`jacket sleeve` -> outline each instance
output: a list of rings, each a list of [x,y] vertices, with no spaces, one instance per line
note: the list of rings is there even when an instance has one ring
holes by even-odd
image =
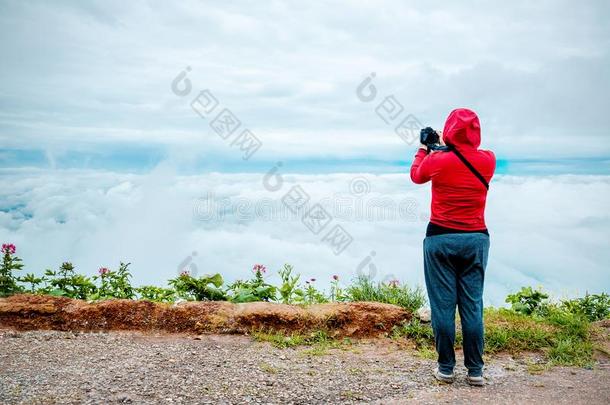
[[[416,154],[411,167],[410,172],[411,179],[414,183],[418,184],[422,184],[427,182],[431,180],[431,162],[430,155],[426,153],[424,149],[419,148]]]

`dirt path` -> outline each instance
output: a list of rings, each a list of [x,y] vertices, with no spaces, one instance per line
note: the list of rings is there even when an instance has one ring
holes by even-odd
[[[417,357],[410,351],[387,339],[358,343],[316,355],[306,347],[278,349],[267,343],[256,342],[246,336],[220,335],[189,336],[147,335],[136,333],[80,333],[48,331],[18,332],[0,329],[0,403],[299,403],[375,403],[379,404],[426,403],[567,403],[610,404],[610,369],[602,365],[591,370],[575,368],[555,368],[540,375],[530,375],[527,371],[527,363],[536,360],[535,354],[515,360],[509,356],[496,357],[487,361],[488,385],[482,389],[466,386],[462,367],[458,371],[458,381],[450,386],[436,383],[429,374],[435,362]]]

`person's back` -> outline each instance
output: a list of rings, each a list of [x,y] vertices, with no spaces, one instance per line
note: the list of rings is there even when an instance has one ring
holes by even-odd
[[[417,153],[411,169],[411,179],[419,185],[432,179],[432,191],[431,222],[444,227],[462,230],[481,230],[486,228],[484,217],[487,189],[459,158],[454,152],[433,152],[428,156],[426,149],[422,148]],[[477,149],[481,141],[479,120],[475,113],[466,109],[459,109],[453,111],[448,118],[442,134],[444,143],[457,149],[489,183],[495,170],[495,155],[490,151]]]
[[[453,347],[455,338],[455,310],[457,304],[462,324],[465,364],[468,369],[468,382],[474,385],[482,385],[483,353],[483,305],[482,301],[484,277],[489,247],[489,236],[484,216],[488,184],[495,171],[495,156],[491,151],[479,150],[480,140],[480,123],[475,113],[467,109],[458,109],[451,112],[446,122],[442,136],[445,144],[452,149],[446,151],[430,152],[426,145],[422,145],[416,155],[411,168],[411,179],[418,185],[432,180],[431,216],[424,241],[424,265],[426,283],[432,314],[432,319],[439,366],[435,373],[437,379],[452,383],[455,358]]]

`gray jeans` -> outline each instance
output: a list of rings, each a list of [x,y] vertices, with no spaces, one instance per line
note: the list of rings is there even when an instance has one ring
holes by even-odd
[[[482,358],[484,345],[483,312],[483,293],[484,277],[490,243],[489,236],[482,233],[454,233],[431,236],[424,239],[424,258],[425,280],[432,316],[432,322],[438,359],[439,370],[445,374],[452,374],[455,364],[454,342],[455,338],[455,318],[456,304],[459,311],[462,327],[464,362],[470,376],[481,376],[484,363]]]

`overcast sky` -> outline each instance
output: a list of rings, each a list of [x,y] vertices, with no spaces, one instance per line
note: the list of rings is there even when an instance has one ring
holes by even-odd
[[[494,150],[498,159],[497,176],[492,180],[486,215],[492,238],[485,302],[501,306],[507,293],[526,285],[543,285],[557,296],[609,291],[610,167],[610,23],[609,1],[416,2],[396,1],[277,2],[129,1],[0,1],[0,240],[15,243],[28,271],[39,273],[69,259],[84,273],[92,276],[99,266],[116,267],[119,260],[131,262],[136,284],[159,283],[177,274],[187,259],[203,273],[220,271],[230,280],[244,277],[255,262],[276,270],[287,261],[306,277],[318,277],[324,285],[334,273],[347,281],[371,253],[380,276],[392,275],[405,282],[423,285],[421,246],[429,213],[429,186],[412,185],[406,173],[417,145],[394,133],[398,123],[411,116],[420,124],[441,128],[450,110],[466,106],[480,114],[484,148]],[[270,219],[251,208],[278,206],[289,185],[302,185],[355,239],[346,251],[337,257],[296,218]],[[346,200],[356,204],[373,197],[415,202],[415,216],[404,219],[342,217],[333,210],[333,202]],[[228,108],[241,125],[224,139],[212,129],[215,117]],[[280,161],[285,184],[281,192],[264,189],[261,179]],[[247,128],[262,144],[247,160],[234,140]],[[201,217],[201,203],[211,199],[230,203],[216,209],[227,216],[210,220]],[[200,117],[190,105],[204,92],[219,103]],[[401,104],[391,115],[379,113],[389,97]],[[364,180],[364,194],[353,194],[354,179]],[[246,204],[250,217],[235,216]]]
[[[413,147],[402,141],[374,110],[385,97],[394,95],[404,108],[403,116],[411,113],[423,124],[440,128],[453,107],[470,107],[479,113],[483,127],[483,147],[493,149],[501,160],[537,159],[541,160],[578,159],[570,167],[575,171],[607,171],[610,154],[608,100],[610,85],[608,2],[518,1],[503,4],[480,1],[452,3],[432,1],[410,2],[400,1],[270,2],[265,3],[185,1],[176,4],[160,1],[0,1],[0,138],[5,167],[23,165],[85,167],[148,169],[164,159],[202,170],[257,170],[280,158],[288,162],[287,169],[299,172],[307,161],[309,172],[346,161],[337,170],[346,170],[365,161],[380,171],[411,159]],[[202,119],[191,110],[190,103],[202,89],[207,89],[264,143],[249,165],[208,127],[211,119]],[[173,79],[188,66],[193,91],[185,97],[176,96],[170,88]],[[356,97],[356,87],[374,71],[377,99],[367,103]],[[593,165],[578,160],[589,156],[602,160]]]

